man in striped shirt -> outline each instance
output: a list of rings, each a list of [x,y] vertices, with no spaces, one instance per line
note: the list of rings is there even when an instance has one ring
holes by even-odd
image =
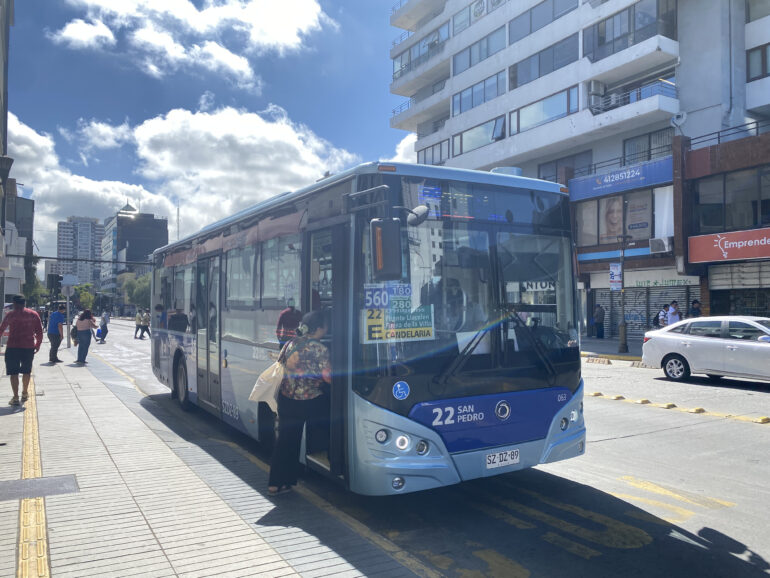
[[[43,339],[43,330],[41,321],[38,313],[25,307],[25,298],[21,295],[17,295],[12,298],[13,308],[5,317],[0,326],[0,336],[9,328],[10,332],[5,353],[6,372],[10,377],[13,396],[8,405],[20,406],[19,393],[19,373],[22,373],[22,391],[21,402],[25,402],[28,397],[28,391],[34,354],[38,352]]]

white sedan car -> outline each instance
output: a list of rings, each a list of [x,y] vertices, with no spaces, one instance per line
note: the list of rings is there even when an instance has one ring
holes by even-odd
[[[770,318],[746,316],[719,316],[687,319],[663,328],[645,333],[643,347],[643,364],[662,368],[667,378],[674,381],[684,381],[693,373],[707,374],[712,380],[727,376],[770,381]]]

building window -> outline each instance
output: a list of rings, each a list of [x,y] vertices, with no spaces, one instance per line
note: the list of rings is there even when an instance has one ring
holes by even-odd
[[[523,107],[510,113],[510,135],[523,132],[574,113],[578,111],[578,96],[577,85],[570,88]]]
[[[628,139],[624,140],[624,148],[623,165],[629,165],[665,157],[671,154],[671,145],[674,134],[673,128],[669,127],[663,129]]]
[[[404,74],[416,68],[429,60],[439,52],[449,37],[449,21],[428,34],[410,48],[393,59],[393,80],[397,79]]]
[[[741,230],[770,225],[770,164],[758,169],[742,170],[701,179],[694,183],[695,210],[694,215],[696,233],[701,234],[717,233],[727,231]]]
[[[509,68],[510,86],[511,90],[535,80],[578,60],[579,56],[579,45],[577,33],[513,65]]]
[[[604,244],[615,244],[622,235],[626,235],[633,240],[646,240],[651,238],[653,230],[653,190],[646,189],[577,203],[575,208],[576,224],[576,238],[578,246],[592,246]]]
[[[505,138],[505,117],[501,116],[487,122],[472,128],[453,136],[453,156],[458,156]]]
[[[505,79],[505,73],[502,71],[454,95],[452,101],[453,109],[452,114],[455,116],[480,105],[504,94],[506,90]]]
[[[421,150],[417,154],[417,162],[420,164],[435,165],[443,165],[449,157],[449,141],[447,138],[446,140]]]
[[[561,168],[572,168],[576,177],[586,175],[591,173],[592,163],[592,150],[587,150],[579,153],[540,164],[538,167],[538,178],[549,181],[556,182]]]
[[[770,3],[766,0],[746,0],[746,10],[747,22],[751,22],[764,17],[770,16]]]
[[[593,62],[600,60],[656,35],[661,35],[677,40],[676,0],[642,0],[635,4],[583,30],[583,53]]]
[[[462,51],[454,55],[453,60],[453,75],[456,75],[479,63],[494,54],[505,48],[505,26],[502,26],[490,34],[471,45]]]
[[[770,76],[770,43],[747,51],[747,82]]]
[[[545,26],[578,7],[578,0],[546,0],[521,14],[509,22],[509,44],[513,44],[523,38]]]

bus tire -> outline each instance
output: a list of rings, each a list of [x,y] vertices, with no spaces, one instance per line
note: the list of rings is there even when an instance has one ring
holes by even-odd
[[[189,400],[188,391],[188,386],[186,362],[183,356],[179,356],[175,365],[174,374],[174,388],[178,402],[183,411],[188,411],[191,409],[192,405]]]
[[[258,404],[258,427],[259,443],[261,447],[271,454],[274,448],[276,439],[276,430],[277,416],[266,403],[262,402]]]

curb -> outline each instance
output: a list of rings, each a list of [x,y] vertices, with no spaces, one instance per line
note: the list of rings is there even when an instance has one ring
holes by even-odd
[[[637,356],[616,354],[608,354],[589,352],[581,352],[581,357],[585,358],[594,359],[598,358],[599,359],[615,360],[628,361],[637,361],[641,362],[642,358],[641,356]]]

